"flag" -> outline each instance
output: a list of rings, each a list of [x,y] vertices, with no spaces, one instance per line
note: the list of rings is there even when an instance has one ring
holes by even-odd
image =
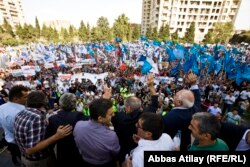
[[[152,68],[151,64],[149,62],[145,60],[141,70],[141,73],[144,75],[149,73]]]
[[[142,41],[147,41],[148,40],[147,37],[143,36],[141,36],[140,39]]]
[[[119,43],[117,42],[122,42],[122,40],[120,38],[117,37],[115,38],[115,42]]]

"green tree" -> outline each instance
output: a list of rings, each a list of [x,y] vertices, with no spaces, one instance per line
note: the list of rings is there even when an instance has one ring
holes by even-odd
[[[61,34],[62,32],[63,41],[65,42],[69,42],[70,41],[69,34],[67,30],[68,29],[64,29],[63,27]]]
[[[140,36],[140,25],[136,24],[131,24],[132,30],[132,39],[130,40],[138,40]]]
[[[88,41],[87,40],[87,28],[82,20],[80,23],[80,26],[78,30],[78,35],[80,40],[84,42]]]
[[[6,33],[11,35],[11,37],[15,37],[15,35],[13,31],[11,26],[6,19],[7,18],[4,18],[3,25],[3,27]]]
[[[127,41],[128,40],[129,32],[129,19],[126,15],[125,17],[125,14],[123,14],[119,16],[118,17],[115,21],[113,25],[113,32],[115,37],[119,37],[120,38],[124,41]]]
[[[158,34],[157,27],[154,27],[153,30],[152,36],[152,40],[158,40]]]
[[[219,42],[222,43],[228,42],[228,41],[233,34],[234,29],[233,24],[232,22],[222,23],[218,22],[220,23],[215,23],[213,30],[213,34],[212,37],[214,40],[214,42],[219,43]]]
[[[213,29],[209,29],[208,32],[204,37],[203,42],[209,44],[213,43],[213,38],[212,37],[213,33]]]
[[[40,38],[41,29],[40,28],[39,22],[36,16],[35,23],[35,32],[36,38]]]
[[[102,16],[103,17],[100,17],[97,21],[96,34],[97,32],[97,40],[101,42],[102,41],[107,41],[109,37],[110,30],[109,23],[107,18]]]
[[[146,37],[151,40],[153,39],[153,30],[151,25],[149,25],[149,26],[146,33]]]
[[[69,30],[69,40],[72,41],[73,41],[75,35],[74,30],[74,26],[72,25],[70,25]]]
[[[97,42],[98,41],[98,37],[97,28],[96,27],[92,27],[91,32],[91,36],[90,41],[93,42]]]
[[[57,30],[55,29],[53,29],[53,31],[51,39],[53,42],[59,42],[59,34]]]
[[[178,42],[179,38],[178,34],[178,30],[175,31],[175,32],[171,34],[171,40],[175,42]]]
[[[249,43],[250,45],[250,31],[244,31],[239,34],[234,34],[232,38],[231,38],[229,42],[235,44],[241,43],[242,42]]]
[[[190,25],[190,26],[186,31],[184,38],[185,41],[189,43],[194,43],[195,31],[195,22],[192,22]]]
[[[0,26],[0,33],[4,33],[4,28],[3,30],[2,26]]]
[[[87,23],[87,41],[89,42],[91,39],[91,29],[89,23]]]
[[[41,32],[41,36],[45,38],[47,40],[49,36],[48,27],[44,24],[43,24]]]
[[[169,25],[168,24],[164,25],[166,26],[162,25],[159,31],[158,39],[161,41],[165,41],[169,39],[170,38],[170,34]]]

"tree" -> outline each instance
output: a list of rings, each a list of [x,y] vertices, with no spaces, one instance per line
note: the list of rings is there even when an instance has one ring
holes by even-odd
[[[41,31],[39,23],[37,18],[36,16],[35,23],[35,34],[36,38],[40,38],[40,35]]]
[[[123,14],[119,16],[118,17],[115,21],[113,25],[113,32],[115,37],[118,37],[125,41],[128,40],[129,32],[129,18],[124,15],[126,14]]]
[[[234,34],[232,38],[231,38],[229,42],[232,43],[236,44],[239,43],[243,42],[248,43],[250,44],[250,31],[244,31],[239,34]]]
[[[155,27],[154,29],[153,27],[152,40],[158,40],[158,34],[157,27]]]
[[[159,31],[158,38],[160,41],[164,41],[169,39],[170,38],[170,34],[169,25],[168,24],[164,25],[166,26],[162,25]]]
[[[75,35],[74,30],[74,26],[72,25],[70,25],[69,30],[69,40],[72,41],[73,41]]]
[[[11,37],[15,37],[15,35],[13,31],[11,26],[6,19],[7,18],[4,18],[3,27],[5,31],[5,33],[12,35],[11,36]]]
[[[87,40],[87,28],[82,20],[80,23],[80,26],[78,30],[78,35],[80,40],[84,42],[88,41]]]
[[[70,41],[69,36],[69,34],[66,28],[65,30],[63,27],[61,34],[62,32],[63,41],[65,42],[69,42]]]
[[[187,30],[184,37],[184,40],[189,43],[194,43],[195,31],[195,22],[192,22],[190,26]]]
[[[97,42],[98,40],[98,36],[96,35],[98,35],[96,27],[92,27],[91,32],[91,37],[90,41],[93,42]]]
[[[228,41],[231,36],[232,36],[233,32],[234,29],[233,24],[232,22],[229,22],[225,23],[215,23],[213,31],[212,39],[213,37],[214,41],[214,42],[218,43],[221,42],[219,43],[224,43]]]
[[[131,40],[138,40],[140,36],[140,25],[136,24],[131,24],[132,30],[132,35]]]
[[[103,17],[100,17],[97,21],[96,34],[97,32],[97,39],[99,42],[103,41],[107,41],[109,37],[110,30],[109,23],[107,18],[102,16]]]
[[[57,30],[55,29],[53,29],[53,31],[51,39],[53,42],[59,42],[59,34]]]
[[[146,37],[151,40],[152,40],[153,36],[152,38],[153,30],[151,26],[150,24],[149,26],[146,33]]]
[[[175,31],[175,32],[171,34],[171,37],[172,41],[177,42],[179,38],[178,34],[178,30]]]
[[[87,23],[87,41],[89,42],[91,39],[91,31],[89,23]]]
[[[41,31],[41,36],[45,38],[46,39],[48,39],[49,34],[48,33],[48,29],[46,25],[44,23]]]
[[[0,26],[0,33],[4,33],[4,28],[3,30],[2,26]]]
[[[210,44],[213,43],[213,38],[212,37],[213,33],[213,29],[209,29],[208,32],[204,37],[203,42],[206,43]]]

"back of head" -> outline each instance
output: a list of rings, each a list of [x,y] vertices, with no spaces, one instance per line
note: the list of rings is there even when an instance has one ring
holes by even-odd
[[[141,100],[138,98],[134,96],[130,96],[126,98],[124,102],[126,108],[126,106],[129,106],[131,110],[132,111],[139,110],[141,107]]]
[[[154,140],[158,140],[161,136],[163,132],[164,128],[164,123],[161,115],[158,115],[154,113],[150,112],[143,112],[140,117],[139,119],[143,120],[142,127],[144,130],[152,133],[152,139]]]
[[[23,96],[23,92],[28,92],[29,90],[28,88],[22,85],[16,85],[12,87],[9,92],[9,101],[13,102],[14,98],[19,98]]]
[[[211,135],[211,140],[215,140],[217,137],[220,131],[221,127],[221,125],[218,119],[213,115],[209,113],[205,112],[198,112],[193,115],[193,120],[197,120],[199,123],[199,129],[200,133],[207,133]]]
[[[75,95],[71,93],[66,93],[62,95],[59,100],[59,104],[62,110],[67,111],[71,111],[75,109],[76,108],[76,104],[77,100]]]
[[[179,102],[177,106],[180,106],[185,108],[189,108],[193,107],[195,98],[194,97],[193,92],[189,90],[183,89],[176,93],[175,100],[179,101]]]
[[[96,99],[91,102],[89,106],[90,116],[90,118],[96,121],[97,121],[99,116],[104,117],[106,117],[106,115],[108,111],[112,106],[112,101],[107,99],[99,98],[101,99]]]
[[[41,91],[33,91],[29,93],[27,100],[27,107],[33,108],[37,108],[46,107],[46,98],[45,94]]]

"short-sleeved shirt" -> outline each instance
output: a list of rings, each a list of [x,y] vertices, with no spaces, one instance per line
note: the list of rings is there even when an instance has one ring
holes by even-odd
[[[73,133],[76,144],[83,159],[87,162],[91,164],[98,165],[104,164],[109,162],[119,153],[120,147],[118,138],[115,132],[111,130],[106,126],[96,122],[90,120],[88,121],[78,121],[76,125],[75,126]]]
[[[242,118],[238,115],[234,115],[232,112],[228,112],[226,115],[226,121],[230,123],[237,124],[235,125],[239,124],[239,123],[241,119]]]
[[[27,108],[16,115],[14,126],[14,134],[16,141],[17,144],[22,154],[23,155],[28,158],[31,159],[35,160],[39,160],[49,155],[49,150],[45,149],[35,154],[31,154],[31,155],[26,154],[25,150],[33,147],[41,141],[45,139],[46,124],[46,118],[45,113],[39,110],[32,108]]]

